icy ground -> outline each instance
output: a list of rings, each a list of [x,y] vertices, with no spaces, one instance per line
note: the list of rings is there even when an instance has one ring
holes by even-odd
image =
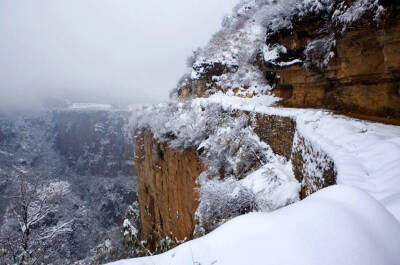
[[[353,188],[342,186],[333,186],[314,194],[302,201],[270,213],[253,213],[237,217],[204,237],[191,241],[161,255],[143,258],[120,261],[110,264],[115,265],[194,264],[210,265],[219,264],[295,264],[299,265],[328,264],[354,265],[400,264],[400,223],[375,200],[366,193]]]
[[[324,189],[302,201],[269,213],[253,213],[235,218],[206,236],[189,242],[161,255],[144,258],[121,261],[111,264],[116,265],[156,264],[323,264],[400,264],[400,127],[358,120],[320,110],[291,109],[270,107],[276,98],[264,96],[246,99],[217,94],[207,98],[198,98],[193,101],[218,103],[227,109],[237,109],[267,114],[291,117],[296,121],[297,131],[314,145],[325,152],[333,159],[337,172],[337,181],[339,185]],[[257,184],[261,185],[259,176],[249,176],[242,181],[249,185]]]

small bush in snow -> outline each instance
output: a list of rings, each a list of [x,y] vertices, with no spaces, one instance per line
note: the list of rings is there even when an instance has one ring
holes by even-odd
[[[322,69],[326,67],[331,59],[334,57],[334,53],[333,49],[334,49],[336,44],[334,36],[330,37],[316,40],[309,42],[304,52],[306,60],[305,61],[305,68],[313,68]]]

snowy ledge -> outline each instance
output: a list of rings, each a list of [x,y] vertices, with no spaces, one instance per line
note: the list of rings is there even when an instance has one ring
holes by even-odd
[[[207,98],[200,98],[195,100],[219,103],[226,108],[230,108],[247,111],[292,118],[296,122],[296,126],[299,133],[325,152],[334,160],[337,171],[337,183],[340,184],[359,188],[367,192],[383,204],[400,220],[400,126],[395,126],[359,120],[339,115],[335,115],[331,112],[322,110],[285,108],[271,107],[271,105],[279,99],[271,96],[262,96],[249,99],[225,96],[221,93]]]
[[[296,132],[309,141],[313,146],[327,154],[334,162],[337,174],[337,184],[355,187],[359,188],[367,192],[383,204],[400,220],[400,127],[358,120],[339,115],[335,115],[328,111],[312,109],[300,109],[271,107],[279,98],[271,96],[262,96],[250,98],[233,97],[219,93],[207,98],[198,98],[185,103],[156,106],[148,109],[144,117],[134,118],[136,123],[133,128],[148,128],[154,133],[154,137],[162,141],[167,140],[163,137],[171,132],[179,137],[170,144],[172,148],[187,148],[207,144],[212,152],[209,158],[210,163],[218,162],[220,155],[225,156],[229,150],[224,151],[224,142],[231,138],[238,139],[245,137],[250,141],[253,148],[266,155],[267,160],[281,163],[282,168],[287,168],[286,162],[279,157],[270,152],[269,146],[264,146],[258,139],[253,137],[251,130],[243,131],[240,127],[240,121],[229,121],[229,117],[223,121],[227,126],[221,129],[214,113],[221,112],[221,108],[228,111],[239,110],[257,113],[291,118],[296,124]],[[206,129],[210,122],[214,124],[212,130],[213,137],[210,139],[210,131]],[[234,168],[236,159],[228,159],[233,164]],[[220,189],[226,189],[222,185]],[[207,112],[202,112],[203,108]]]

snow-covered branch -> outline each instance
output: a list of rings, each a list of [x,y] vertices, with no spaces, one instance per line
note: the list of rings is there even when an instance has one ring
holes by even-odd
[[[46,224],[45,220],[53,213],[57,213],[57,204],[64,194],[68,192],[69,184],[62,181],[50,183],[43,183],[36,179],[32,180],[27,178],[22,178],[16,182],[11,204],[7,210],[6,215],[6,221],[1,228],[0,247],[2,254],[0,258],[7,263],[18,264],[35,264],[40,263],[44,253],[53,240],[58,236],[72,231],[71,226],[74,220],[63,221],[54,225]]]

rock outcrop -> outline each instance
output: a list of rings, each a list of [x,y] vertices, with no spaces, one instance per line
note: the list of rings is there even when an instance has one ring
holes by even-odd
[[[167,143],[157,142],[150,130],[138,130],[136,136],[135,147],[135,163],[138,173],[138,197],[141,213],[141,222],[144,239],[154,234],[163,238],[167,236],[180,239],[191,239],[196,225],[195,213],[198,205],[197,181],[198,177],[206,168],[202,163],[195,146],[184,150],[170,148]],[[291,161],[296,179],[301,183],[302,187],[300,197],[304,198],[318,190],[336,183],[336,173],[334,164],[331,158],[322,151],[312,146],[311,142],[298,135],[295,122],[289,117],[246,112],[254,130],[261,140],[268,144],[275,153]],[[310,171],[309,163],[313,165],[314,170]]]
[[[357,5],[356,1],[325,1],[332,4],[321,11],[310,11],[305,15],[294,14],[290,19],[290,27],[284,27],[278,30],[268,28],[265,37],[264,49],[259,49],[248,61],[262,71],[265,78],[273,88],[272,94],[282,99],[278,104],[279,106],[300,108],[322,108],[332,110],[349,116],[393,124],[400,124],[400,55],[398,51],[400,47],[400,5],[393,1],[379,1],[380,7],[355,6],[348,9],[359,9],[360,14],[346,14],[345,22],[338,21],[336,11],[342,11],[343,6]],[[238,66],[228,67],[210,60],[209,64],[204,63],[192,69],[194,73],[202,73],[194,78],[189,76],[179,85],[178,96],[182,99],[207,96],[217,91],[228,92],[241,97],[250,97],[260,92],[247,91],[250,84],[239,85],[240,81],[247,74],[241,74],[235,84],[239,87],[222,88],[220,83],[225,83],[230,74],[241,70]],[[274,51],[265,56],[265,46]],[[382,7],[385,11],[378,11]],[[222,37],[228,33],[221,33]]]
[[[286,66],[273,65],[262,60],[257,62],[259,67],[267,76],[279,77],[273,93],[284,100],[278,104],[285,107],[308,108],[322,108],[334,110],[352,116],[398,124],[400,123],[400,52],[400,5],[396,4],[395,6],[388,8],[382,20],[377,24],[367,15],[343,33],[337,31],[330,21],[324,19],[322,15],[307,17],[300,20],[294,20],[292,30],[282,30],[267,37],[268,46],[281,45],[286,48],[286,57],[292,58],[281,58],[288,60],[298,59],[303,62]],[[318,58],[332,51],[332,57],[326,67],[314,65],[312,60],[321,60],[325,58]],[[310,42],[314,42],[314,46],[310,46]]]

